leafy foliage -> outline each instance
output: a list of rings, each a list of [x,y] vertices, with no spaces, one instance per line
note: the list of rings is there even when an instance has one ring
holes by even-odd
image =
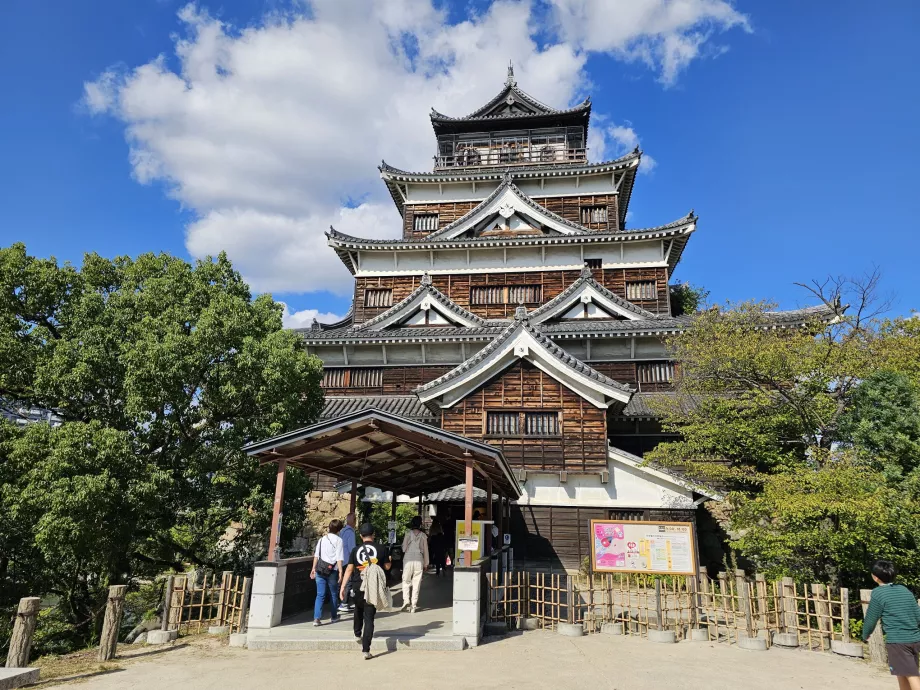
[[[22,244],[0,249],[0,399],[12,409],[21,404],[52,410],[65,421],[57,428],[38,423],[22,429],[0,424],[0,608],[26,595],[52,594],[58,598],[57,610],[82,640],[93,636],[106,587],[191,563],[203,567],[241,567],[261,554],[270,519],[274,482],[274,468],[260,466],[240,450],[246,442],[312,423],[321,409],[321,362],[305,353],[296,335],[281,329],[281,307],[268,296],[252,297],[246,284],[224,256],[191,264],[164,254],[109,260],[94,254],[87,255],[81,268],[29,256]],[[295,469],[289,472],[284,514],[302,515],[307,478]],[[242,527],[232,549],[220,539],[232,521]],[[287,525],[286,539],[297,525]]]
[[[701,286],[695,286],[688,282],[685,282],[672,286],[670,290],[671,310],[672,316],[677,316],[693,314],[702,308],[705,304],[710,292]]]

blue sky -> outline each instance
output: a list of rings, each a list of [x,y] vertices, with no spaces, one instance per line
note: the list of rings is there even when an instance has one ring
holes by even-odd
[[[881,268],[884,289],[895,295],[894,314],[919,308],[914,258],[920,88],[916,32],[920,26],[920,4],[906,0],[880,3],[698,0],[698,16],[663,24],[675,6],[668,0],[635,0],[650,11],[646,15],[605,17],[615,0],[443,3],[395,0],[380,17],[353,0],[332,7],[251,0],[203,0],[195,6],[172,0],[8,0],[0,5],[0,24],[8,29],[0,49],[0,70],[7,97],[0,115],[1,244],[24,241],[32,254],[79,262],[87,250],[110,256],[163,250],[188,258],[225,248],[256,289],[270,291],[304,318],[348,310],[348,278],[321,240],[328,223],[359,236],[395,236],[399,225],[374,167],[382,156],[397,167],[425,169],[435,148],[424,121],[429,107],[457,115],[471,110],[500,89],[507,59],[515,59],[520,87],[555,106],[593,95],[595,144],[610,157],[637,139],[656,165],[638,178],[628,223],[635,228],[666,223],[695,208],[701,220],[674,278],[705,285],[715,300],[771,299],[791,308],[808,302],[794,282]],[[394,55],[394,35],[406,49]]]

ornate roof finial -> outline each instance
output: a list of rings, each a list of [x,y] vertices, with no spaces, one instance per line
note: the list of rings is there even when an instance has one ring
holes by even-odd
[[[511,87],[516,86],[516,81],[514,76],[513,63],[509,60],[506,82],[505,85]]]
[[[592,278],[593,274],[591,269],[586,262],[583,266],[581,270],[581,278]]]
[[[690,213],[689,211],[688,217],[692,218],[695,217],[695,209],[691,208]]]
[[[312,331],[319,331],[321,330],[321,326],[317,319],[314,317],[312,321],[311,328]]]
[[[511,174],[509,171],[505,171],[502,176],[502,183],[505,184],[511,184],[513,179]]]
[[[522,302],[516,308],[514,318],[518,321],[522,321],[527,320],[528,316],[527,309]]]
[[[420,282],[421,286],[427,287],[432,285],[432,280],[430,275],[426,271],[422,277]]]

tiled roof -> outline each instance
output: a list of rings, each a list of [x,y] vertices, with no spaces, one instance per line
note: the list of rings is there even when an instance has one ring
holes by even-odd
[[[649,333],[661,333],[678,332],[686,329],[691,323],[691,316],[670,317],[666,316],[659,316],[649,319],[625,320],[599,320],[585,319],[538,325],[541,331],[552,337],[569,335],[592,334],[617,336],[624,335],[635,335]]]
[[[656,418],[660,415],[655,409],[655,401],[664,404],[679,404],[682,411],[687,412],[692,411],[696,406],[696,401],[688,396],[670,392],[657,392],[653,393],[639,392],[635,393],[618,416],[630,418]]]
[[[326,396],[325,405],[320,417],[320,421],[326,421],[371,408],[379,410],[429,424],[437,425],[440,419],[414,395],[390,395],[386,396],[364,396],[342,397]]]
[[[473,340],[480,341],[500,335],[507,326],[508,321],[502,322],[495,321],[493,325],[477,327],[432,326],[426,327],[399,327],[376,331],[348,327],[330,331],[312,331],[308,329],[298,331],[306,343],[333,343],[344,340],[372,343],[425,341],[450,341]]]
[[[592,270],[585,266],[582,271],[580,278],[574,282],[564,291],[529,314],[529,318],[532,320],[554,309],[565,302],[584,285],[589,285],[615,304],[643,319],[657,319],[656,315],[618,296],[593,279]]]
[[[457,502],[465,500],[465,485],[461,484],[438,492],[429,494],[424,497],[424,502],[428,503],[445,502]],[[477,487],[473,487],[473,501],[482,503],[486,502],[487,495],[486,491]],[[493,500],[497,500],[499,495],[493,494]]]

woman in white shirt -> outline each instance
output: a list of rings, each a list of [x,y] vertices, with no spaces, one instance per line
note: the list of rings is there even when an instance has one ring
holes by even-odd
[[[342,520],[334,519],[329,523],[328,534],[319,540],[315,550],[311,574],[311,578],[315,580],[317,592],[314,609],[314,626],[319,626],[321,622],[323,606],[326,599],[327,589],[331,597],[332,611],[331,622],[336,623],[339,619],[339,584],[342,574],[343,552],[343,540],[337,535],[343,526]]]

